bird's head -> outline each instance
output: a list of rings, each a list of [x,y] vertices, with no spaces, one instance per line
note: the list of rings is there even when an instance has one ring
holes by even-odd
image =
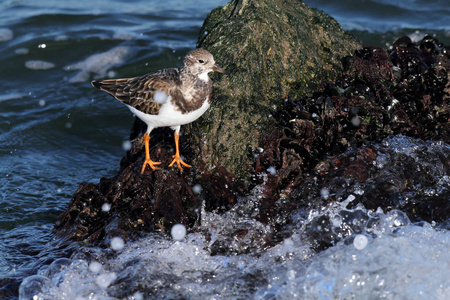
[[[194,49],[187,54],[184,60],[184,64],[183,69],[191,74],[199,77],[202,79],[207,80],[209,72],[213,72],[226,73],[226,71],[222,68],[216,64],[212,54],[208,51],[203,49]]]

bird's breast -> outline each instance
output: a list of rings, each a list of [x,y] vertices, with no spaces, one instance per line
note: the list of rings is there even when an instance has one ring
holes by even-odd
[[[180,111],[183,115],[200,109],[207,102],[209,108],[209,103],[212,96],[212,82],[206,82],[201,80],[197,80],[196,83],[190,85],[179,90],[175,92],[171,95],[171,103],[175,109]]]

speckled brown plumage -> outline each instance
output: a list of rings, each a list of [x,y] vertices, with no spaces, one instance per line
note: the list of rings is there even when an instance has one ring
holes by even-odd
[[[178,148],[178,142],[180,126],[194,121],[198,118],[208,109],[213,96],[213,85],[207,73],[214,71],[224,73],[223,69],[216,65],[213,56],[208,51],[201,49],[195,49],[188,53],[184,59],[182,68],[166,69],[132,78],[114,79],[99,81],[92,81],[93,86],[108,93],[129,107],[134,114],[147,124],[148,128],[145,136],[146,158],[142,171],[144,173],[145,165],[149,164],[152,169],[157,169],[153,166],[158,163],[151,161],[148,152],[148,143],[150,132],[155,128],[169,126],[175,130],[176,156],[170,167],[175,161],[181,170],[181,165],[190,166],[181,161]],[[159,91],[162,95],[162,101],[155,100],[155,95]]]
[[[147,74],[142,76],[131,78],[115,79],[99,81],[93,81],[92,84],[96,87],[106,92],[125,104],[128,104],[145,113],[154,115],[158,114],[161,104],[159,104],[153,100],[153,96],[156,91],[163,91],[167,94],[169,94],[169,90],[173,85],[178,86],[180,85],[179,78],[179,69],[167,69],[165,70]]]

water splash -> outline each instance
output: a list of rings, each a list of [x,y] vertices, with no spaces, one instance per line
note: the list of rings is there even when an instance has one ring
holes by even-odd
[[[221,245],[232,250],[240,249],[237,255],[220,254],[212,255],[213,245],[233,232],[250,235],[249,239],[269,237],[268,229],[247,215],[255,204],[246,205],[254,199],[241,199],[236,209],[220,216],[216,214],[203,212],[202,224],[195,233],[187,234],[183,242],[174,241],[162,235],[153,233],[124,245],[120,252],[108,252],[96,247],[84,249],[73,257],[69,264],[65,263],[55,272],[43,272],[37,277],[31,276],[22,283],[21,290],[24,295],[45,295],[56,298],[78,295],[97,297],[110,297],[123,299],[135,295],[146,298],[157,297],[186,298],[228,298],[239,297],[259,299],[336,299],[394,298],[404,296],[410,299],[420,299],[419,294],[443,300],[450,290],[450,278],[447,264],[450,259],[450,253],[441,250],[450,248],[450,232],[435,230],[430,224],[425,223],[420,226],[412,224],[403,212],[394,210],[388,212],[367,210],[362,207],[347,209],[342,203],[332,202],[324,209],[312,211],[310,216],[297,218],[291,235],[278,244],[259,252],[246,252],[244,243],[235,235],[236,239]],[[311,227],[317,232],[330,232],[337,236],[335,245],[318,254],[313,251],[314,241],[311,237]],[[318,220],[330,219],[339,216],[340,222],[327,226]],[[248,233],[241,233],[244,227]]]

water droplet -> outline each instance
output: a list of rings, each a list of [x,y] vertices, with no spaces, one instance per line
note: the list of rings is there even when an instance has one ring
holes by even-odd
[[[111,70],[109,72],[108,70],[107,77],[112,78],[116,77],[116,72]]]
[[[195,194],[199,194],[201,193],[203,189],[201,185],[199,184],[195,184],[192,189]]]
[[[117,277],[117,275],[113,272],[109,273],[107,273],[99,275],[97,278],[96,282],[99,287],[103,288],[107,288]]]
[[[133,295],[133,299],[136,300],[144,300],[143,293],[139,292],[135,292]]]
[[[270,166],[267,170],[267,173],[268,171],[271,175],[275,175],[276,174],[276,170],[274,166]]]
[[[119,251],[123,249],[124,245],[124,240],[122,238],[118,237],[113,237],[111,241],[111,249],[116,250],[114,251]]]
[[[357,128],[359,128],[361,125],[361,119],[358,117],[353,117],[351,120],[352,125]]]
[[[321,197],[325,199],[328,199],[329,195],[329,190],[326,188],[322,188],[320,191]]]
[[[177,241],[179,241],[183,240],[186,235],[186,228],[184,225],[180,224],[177,224],[172,227],[171,232],[172,238]]]
[[[156,91],[153,96],[154,101],[159,104],[161,105],[167,102],[167,94],[163,91]]]
[[[366,236],[361,234],[357,234],[359,235],[356,235],[353,241],[353,243],[354,247],[358,250],[361,250],[365,248],[368,244],[368,240]]]
[[[102,211],[107,212],[109,212],[111,208],[111,205],[108,203],[104,203],[102,206]]]
[[[102,268],[102,264],[96,261],[92,261],[89,265],[89,270],[94,273],[98,273],[100,272]]]
[[[122,142],[122,147],[124,151],[128,151],[131,150],[132,146],[132,143],[129,141],[127,140]]]

